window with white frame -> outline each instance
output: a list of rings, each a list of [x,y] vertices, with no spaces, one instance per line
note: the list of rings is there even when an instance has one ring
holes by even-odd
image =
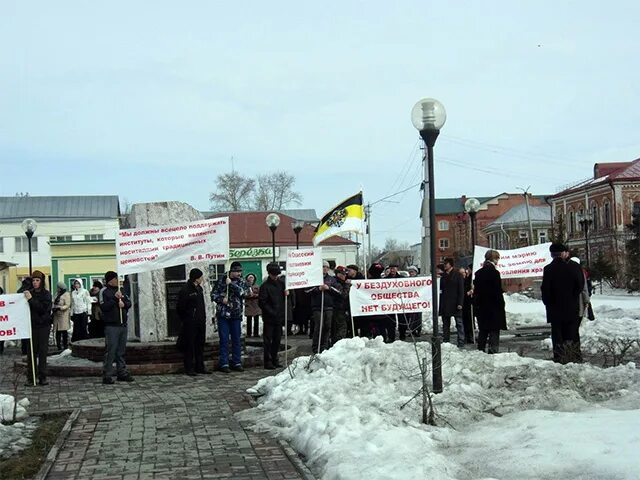
[[[449,239],[447,238],[441,238],[443,239],[439,239],[439,246],[442,250],[443,249],[449,248]]]
[[[104,238],[104,234],[91,234],[87,235],[84,235],[85,242],[86,241],[99,240],[103,240]]]
[[[29,240],[25,235],[20,237],[15,237],[15,252],[20,253],[29,252]],[[31,240],[31,252],[38,252],[38,244],[37,237],[33,236]]]
[[[449,229],[449,222],[445,220],[442,220],[438,222],[438,230],[441,231],[448,231]]]
[[[545,230],[538,230],[538,243],[541,244],[546,243],[547,241],[547,231]]]
[[[518,233],[520,239],[528,239],[528,232],[526,231],[520,230]]]

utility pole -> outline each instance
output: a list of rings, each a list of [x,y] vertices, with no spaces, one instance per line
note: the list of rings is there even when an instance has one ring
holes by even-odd
[[[535,244],[533,236],[533,230],[530,212],[529,197],[528,191],[530,187],[529,185],[526,190],[521,187],[515,187],[523,191],[523,195],[525,200],[527,216],[529,231],[530,238],[529,239],[529,245]]]
[[[431,257],[430,253],[431,243],[430,207],[429,200],[429,185],[430,181],[428,159],[428,150],[426,145],[424,149],[423,162],[424,168],[422,188],[423,192],[422,211],[422,225],[421,248],[421,257],[420,272],[425,275],[431,272]]]

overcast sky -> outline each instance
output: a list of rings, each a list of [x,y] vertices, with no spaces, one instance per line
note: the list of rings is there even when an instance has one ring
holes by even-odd
[[[485,1],[445,2],[405,1],[266,2],[162,1],[128,2],[4,1],[0,13],[0,120],[1,196],[27,191],[32,195],[117,194],[133,202],[182,200],[204,211],[217,174],[230,170],[232,156],[236,170],[249,176],[282,168],[295,176],[304,200],[302,208],[316,208],[318,215],[364,186],[365,200],[371,202],[421,182],[421,150],[409,116],[413,104],[422,97],[436,97],[446,106],[448,118],[435,148],[436,196],[489,196],[530,186],[533,194],[555,193],[559,186],[591,176],[594,162],[627,161],[640,157],[640,45],[635,34],[640,13],[640,1]],[[373,243],[381,246],[387,236],[418,243],[420,192],[415,187],[372,208]]]

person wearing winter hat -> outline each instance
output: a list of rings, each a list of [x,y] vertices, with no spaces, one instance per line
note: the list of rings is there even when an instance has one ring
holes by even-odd
[[[189,274],[189,279],[179,293],[177,303],[176,310],[182,325],[179,341],[184,354],[184,367],[186,375],[193,376],[210,373],[205,369],[204,360],[204,350],[206,334],[206,312],[203,287],[204,275],[200,269],[194,267]]]
[[[554,242],[550,247],[550,252],[553,259],[543,270],[543,276],[541,288],[542,300],[546,309],[547,323],[551,323],[551,336],[553,348],[553,358],[556,363],[582,362],[579,341],[579,327],[580,323],[579,310],[579,300],[584,288],[584,276],[579,265],[573,262],[566,262],[569,257],[567,246]]]
[[[88,319],[91,312],[91,297],[89,291],[84,288],[82,279],[80,278],[73,279],[71,297],[71,320],[73,324],[72,342],[83,340],[89,338],[88,333]]]
[[[119,282],[117,272],[109,271],[105,273],[106,287],[101,291],[100,302],[105,328],[105,357],[103,369],[103,384],[109,385],[114,383],[113,377],[113,364],[115,360],[117,377],[119,381],[132,382],[133,378],[128,371],[125,360],[126,345],[128,337],[127,320],[128,311],[131,307],[131,302],[127,295],[119,289]]]
[[[285,305],[288,293],[285,288],[285,282],[280,278],[281,270],[279,263],[272,262],[267,265],[268,278],[264,280],[259,290],[259,305],[263,318],[263,346],[264,368],[270,370],[281,367],[278,357],[280,342],[282,335],[282,329],[285,322]]]
[[[67,289],[65,282],[58,282],[57,287],[58,287],[56,296],[53,302],[53,324],[56,340],[56,344],[58,351],[66,350],[68,347],[68,331],[70,327],[70,314],[71,296]]]
[[[217,305],[216,312],[220,342],[220,348],[218,368],[222,373],[228,373],[232,370],[243,372],[241,357],[241,326],[245,296],[251,291],[242,276],[242,266],[240,262],[235,261],[230,264],[229,272],[218,279],[211,293],[211,300]],[[229,360],[229,337],[231,337],[232,348],[231,355],[231,364]]]
[[[320,353],[329,347],[329,338],[331,329],[334,307],[334,301],[339,294],[337,282],[334,276],[329,275],[330,265],[326,259],[323,263],[323,284],[308,290],[311,294],[312,315],[313,327],[312,350],[313,354]]]
[[[31,288],[22,291],[29,304],[31,319],[32,338],[33,354],[27,349],[27,354],[28,368],[26,372],[27,380],[28,385],[32,384],[34,369],[40,385],[47,385],[47,364],[48,342],[51,329],[51,316],[52,298],[50,293],[45,288],[45,276],[40,270],[34,270],[31,275]],[[32,366],[32,357],[35,363]]]

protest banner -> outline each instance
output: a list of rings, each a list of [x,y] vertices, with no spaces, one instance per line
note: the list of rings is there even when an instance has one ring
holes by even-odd
[[[322,247],[315,248],[288,250],[286,264],[286,288],[290,289],[307,288],[322,285],[323,281],[322,261]]]
[[[530,277],[542,277],[543,273],[543,268],[552,261],[549,249],[550,243],[544,243],[511,250],[498,250],[500,257],[497,267],[502,279]],[[477,270],[481,268],[485,260],[485,253],[491,249],[475,245],[474,249],[473,266],[474,275]]]
[[[8,294],[6,295],[0,295],[0,341],[24,339],[31,337],[31,332],[30,311],[28,302],[23,294]]]
[[[363,280],[353,280],[349,295],[351,315],[356,316],[413,313],[430,310],[432,295],[432,282],[431,277],[411,277],[409,278],[371,279]]]
[[[167,267],[184,264],[189,262],[206,261],[213,263],[221,263],[227,261],[229,257],[229,217],[221,217],[205,220],[201,220],[182,225],[152,226],[135,229],[118,230],[116,237],[116,247],[117,269],[119,275],[151,271]]]

